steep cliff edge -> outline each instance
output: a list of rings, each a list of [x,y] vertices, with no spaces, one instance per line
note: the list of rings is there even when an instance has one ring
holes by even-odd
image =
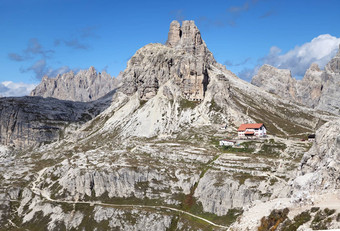
[[[16,148],[25,149],[37,145],[50,143],[65,138],[67,129],[75,125],[80,125],[92,119],[106,109],[111,103],[112,96],[114,93],[113,91],[100,99],[89,103],[68,101],[60,100],[52,98],[32,97],[16,97],[0,98],[0,144],[11,146]]]
[[[340,120],[336,120],[327,123],[317,131],[315,142],[310,150],[303,156],[297,178],[294,180],[293,185],[295,194],[299,193],[308,194],[318,194],[335,191],[340,192],[340,132],[339,134],[340,126]]]

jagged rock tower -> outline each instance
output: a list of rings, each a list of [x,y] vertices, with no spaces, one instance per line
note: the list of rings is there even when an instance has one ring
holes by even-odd
[[[180,87],[182,95],[186,99],[194,101],[199,101],[203,100],[209,81],[208,70],[212,64],[216,63],[211,52],[207,48],[206,43],[202,40],[200,32],[193,21],[183,21],[182,27],[178,21],[173,21],[170,25],[170,29],[168,35],[168,39],[165,45],[157,44],[149,44],[137,51],[135,55],[129,61],[126,69],[123,74],[123,91],[128,94],[132,94],[137,91],[141,100],[147,100],[153,97],[157,93],[159,86],[170,80]]]

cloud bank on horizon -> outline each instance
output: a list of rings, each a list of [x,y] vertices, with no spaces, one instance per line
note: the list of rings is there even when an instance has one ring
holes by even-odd
[[[271,46],[269,53],[264,57],[258,59],[258,64],[253,68],[246,68],[239,72],[238,75],[239,77],[249,81],[256,74],[259,69],[263,64],[267,64],[271,65],[280,69],[287,69],[291,70],[292,76],[299,78],[303,77],[306,71],[312,63],[317,63],[321,69],[334,57],[338,50],[340,45],[340,38],[335,37],[329,34],[322,34],[308,42],[307,42],[300,46],[297,46],[287,52],[282,54],[280,48],[275,46]]]
[[[20,96],[25,96],[30,94],[30,92],[37,86],[34,84],[30,84],[19,82],[20,83],[15,83],[11,81],[5,81],[1,83],[0,84],[0,97]]]

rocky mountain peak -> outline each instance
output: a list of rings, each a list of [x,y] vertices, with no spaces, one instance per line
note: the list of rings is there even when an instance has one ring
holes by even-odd
[[[324,70],[320,70],[319,66],[314,63],[308,68],[302,80],[297,80],[292,77],[289,70],[279,69],[268,65],[264,65],[259,69],[258,74],[254,76],[251,82],[252,84],[262,88],[267,91],[311,107],[330,112],[336,114],[340,114],[339,110],[340,104],[338,100],[340,95],[339,91],[340,71],[340,46],[339,51],[329,62],[325,67]]]
[[[308,70],[315,71],[321,71],[318,65],[319,64],[313,63],[312,63],[309,68]]]
[[[174,47],[178,44],[181,39],[182,34],[181,27],[180,23],[177,21],[175,20],[171,22],[170,27],[168,34],[168,39],[166,43],[166,45],[170,47]]]
[[[291,71],[287,69],[279,69],[270,65],[266,64],[264,64],[259,70],[257,74],[253,78],[251,82],[252,84],[265,89],[266,91],[282,96],[280,97],[291,98],[295,98],[296,94],[296,91],[294,86],[295,82],[295,80],[291,75]]]
[[[203,55],[205,54],[207,49],[206,45],[202,39],[201,34],[194,21],[190,20],[191,21],[182,21],[182,27],[178,21],[173,21],[170,25],[170,27],[168,35],[168,39],[166,43],[167,46],[172,48],[183,49],[187,52],[191,54],[198,55]]]
[[[196,25],[194,21],[190,20],[191,21],[182,21],[182,27],[178,21],[173,21],[171,22],[169,31],[168,35],[168,39],[166,45],[173,48],[175,47],[184,49],[188,52],[194,54],[196,50],[202,46],[206,48],[206,46],[203,40],[202,39],[201,34]],[[201,49],[198,50],[202,50],[202,47]]]
[[[340,43],[339,45],[339,49],[337,53],[333,59],[325,66],[325,70],[331,73],[335,73],[340,74]]]
[[[216,63],[213,56],[202,39],[200,32],[193,21],[182,21],[182,27],[178,21],[172,21],[169,28],[168,39],[165,45],[157,44],[150,44],[138,50],[134,56],[129,61],[126,69],[123,74],[123,84],[122,91],[128,94],[132,94],[137,91],[140,99],[147,100],[156,95],[158,90],[159,86],[170,80],[175,84],[180,87],[182,96],[188,100],[197,101],[203,100],[206,89],[209,81],[208,70],[210,66]]]
[[[51,97],[63,100],[79,101],[86,102],[95,100],[100,98],[116,88],[118,81],[105,72],[101,73],[97,73],[96,69],[92,65],[89,69],[85,70],[81,70],[76,74],[72,71],[59,75],[54,78],[49,78],[48,76],[44,76],[41,83],[31,92],[31,96]]]

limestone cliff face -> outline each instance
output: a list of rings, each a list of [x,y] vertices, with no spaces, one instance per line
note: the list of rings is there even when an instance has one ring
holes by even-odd
[[[339,50],[335,57],[325,66],[324,70],[320,70],[317,64],[311,64],[310,68],[306,72],[304,78],[301,80],[296,80],[290,76],[290,70],[282,70],[266,65],[262,66],[252,80],[252,84],[262,88],[269,92],[305,105],[314,108],[330,112],[336,114],[340,114],[339,107],[340,109],[340,101],[338,100],[340,96],[340,46]]]
[[[299,196],[306,198],[306,194],[323,193],[340,189],[340,137],[339,133],[340,127],[340,120],[334,120],[336,121],[329,122],[322,126],[317,132],[315,142],[310,150],[303,156],[298,175],[293,184],[295,192]]]
[[[292,99],[296,99],[296,95],[297,95],[295,86],[296,80],[292,78],[290,70],[284,69],[279,69],[269,65],[265,64],[259,70],[257,74],[253,78],[251,82],[252,84],[262,88],[271,93],[276,94],[284,98]]]
[[[66,101],[50,98],[46,99],[41,97],[15,97],[11,98],[0,98],[0,144],[11,146],[18,148],[26,148],[37,144],[48,143],[63,138],[66,127],[72,123],[83,123],[93,118],[105,109],[109,103],[109,101],[102,101],[95,103],[89,103]]]
[[[340,114],[340,99],[339,101],[340,95],[340,46],[337,54],[325,67],[325,69],[322,74],[322,89],[320,98],[317,106],[316,107],[317,109],[324,110],[332,112],[336,114]]]
[[[72,71],[58,76],[54,78],[50,78],[46,76],[44,76],[41,83],[31,92],[31,96],[51,97],[63,100],[81,101],[84,102],[92,101],[100,98],[117,87],[118,81],[105,72],[97,73],[94,67],[91,67],[87,70],[81,70],[76,74]]]
[[[317,64],[313,63],[310,67],[306,72],[302,80],[296,82],[296,89],[298,93],[298,101],[313,108],[315,108],[317,105],[319,101],[322,91],[323,87],[323,83],[322,78],[323,71],[320,70]]]
[[[128,94],[132,94],[137,91],[139,95],[140,99],[146,100],[155,96],[160,86],[170,80],[180,87],[182,94],[186,99],[194,101],[199,101],[203,100],[209,81],[208,69],[210,68],[210,65],[215,63],[213,56],[202,39],[200,32],[193,21],[184,21],[181,27],[177,20],[171,23],[166,45],[156,44],[150,44],[138,50],[128,63],[127,67],[123,74],[123,91]]]

